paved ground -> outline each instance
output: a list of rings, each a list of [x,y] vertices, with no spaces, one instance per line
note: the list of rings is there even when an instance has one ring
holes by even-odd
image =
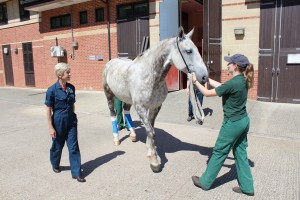
[[[188,199],[300,199],[300,105],[267,103],[254,101],[248,101],[248,109],[251,120],[251,127],[249,137],[249,159],[255,183],[255,197],[245,197],[231,191],[232,187],[237,185],[235,168],[231,153],[223,167],[212,189],[208,191],[204,191],[194,186],[190,176],[199,175],[205,170],[207,160],[212,151],[222,120],[221,98],[216,97],[204,99],[204,108],[207,115],[202,126],[186,121],[187,113],[187,96],[184,91],[172,92],[168,96],[157,119],[156,127],[158,151],[163,163],[162,172],[156,174],[152,172],[146,158],[145,133],[144,129],[140,124],[134,110],[132,110],[134,123],[137,127],[138,142],[132,143],[128,137],[126,129],[120,133],[123,137],[121,145],[115,148],[112,143],[111,124],[105,98],[103,92],[90,92],[78,91],[76,107],[79,123],[79,140],[82,157],[83,174],[86,178],[87,182],[83,184],[71,179],[67,148],[64,149],[61,165],[63,170],[59,175],[52,172],[49,160],[49,150],[51,143],[47,125],[44,104],[45,90],[9,88],[1,87],[0,93],[0,199],[39,199],[152,199],[173,199],[177,200]]]

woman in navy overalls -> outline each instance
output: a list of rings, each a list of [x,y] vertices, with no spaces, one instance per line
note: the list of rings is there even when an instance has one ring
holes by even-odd
[[[61,171],[59,167],[61,158],[62,150],[66,141],[69,152],[69,158],[72,178],[77,179],[78,182],[85,182],[86,180],[82,177],[81,172],[81,160],[77,134],[77,117],[74,112],[75,94],[75,87],[71,84],[67,82],[70,80],[70,66],[65,63],[59,63],[55,65],[55,73],[58,78],[57,82],[47,89],[45,102],[49,129],[49,133],[52,138],[52,145],[50,151],[50,159],[52,166],[52,168],[55,173],[59,173]]]

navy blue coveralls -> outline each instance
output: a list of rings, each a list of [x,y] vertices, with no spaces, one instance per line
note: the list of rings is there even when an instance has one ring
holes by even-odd
[[[48,89],[46,93],[45,105],[52,108],[53,112],[52,117],[52,124],[56,132],[56,138],[52,138],[52,145],[50,151],[50,159],[51,163],[54,168],[58,168],[60,164],[62,150],[66,141],[69,152],[69,157],[71,172],[72,176],[81,176],[81,160],[77,134],[77,117],[73,110],[75,101],[75,88],[71,83],[66,83],[67,89],[65,92],[58,81]]]

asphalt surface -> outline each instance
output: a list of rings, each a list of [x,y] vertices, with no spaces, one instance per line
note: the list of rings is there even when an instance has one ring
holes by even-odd
[[[171,92],[164,103],[155,123],[157,149],[162,161],[163,167],[161,173],[153,173],[146,158],[146,133],[132,107],[132,117],[135,124],[138,139],[137,143],[132,143],[126,130],[121,131],[121,145],[116,147],[113,143],[112,128],[105,96],[103,92],[97,92],[77,91],[76,111],[78,118],[79,142],[81,153],[83,174],[88,182],[80,183],[71,178],[67,147],[64,148],[61,162],[62,172],[56,175],[52,170],[49,159],[49,152],[51,141],[48,131],[44,102],[45,90],[4,87],[0,87],[0,200],[23,199],[115,199],[159,199],[254,199],[286,199],[291,200],[300,198],[300,105],[275,103],[268,103],[249,100],[247,107],[251,121],[251,126],[248,138],[248,157],[254,179],[255,197],[249,197],[232,192],[231,188],[237,186],[235,165],[232,154],[228,156],[211,190],[205,192],[194,186],[191,179],[193,175],[201,176],[206,167],[206,163],[211,153],[221,125],[223,116],[220,97],[204,98],[204,109],[206,116],[203,125],[196,124],[194,120],[187,123],[187,96],[184,91]]]

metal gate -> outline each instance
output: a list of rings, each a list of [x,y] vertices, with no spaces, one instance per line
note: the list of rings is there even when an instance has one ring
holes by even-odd
[[[299,22],[300,16],[300,2],[292,0],[263,0],[261,4],[260,35],[259,51],[258,82],[258,100],[264,101],[292,103],[300,103],[300,81],[299,77],[300,73],[300,38],[299,40],[300,30]]]
[[[221,30],[221,9],[222,1],[218,0],[204,0],[203,3],[204,8],[203,23],[203,59],[209,70],[209,74],[210,78],[220,82],[221,76],[221,47],[222,43]]]
[[[24,65],[25,81],[26,86],[35,86],[34,68],[33,61],[32,43],[30,42],[28,43],[24,43],[22,44],[23,50],[23,61]]]
[[[6,85],[10,86],[14,86],[14,81],[12,65],[11,50],[10,45],[3,45],[2,48],[3,55],[4,67],[6,83]]]
[[[134,59],[137,55],[141,53],[144,48],[145,48],[144,45],[149,46],[149,17],[143,17],[132,20],[118,20],[117,31],[118,39],[118,56],[121,57],[127,57],[131,59]]]

